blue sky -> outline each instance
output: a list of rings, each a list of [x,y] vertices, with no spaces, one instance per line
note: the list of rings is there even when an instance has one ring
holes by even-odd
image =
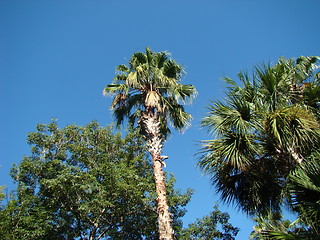
[[[207,177],[202,175],[195,165],[198,157],[193,155],[199,150],[199,140],[211,139],[206,130],[201,128],[199,122],[205,116],[210,100],[222,99],[226,87],[221,78],[227,76],[234,78],[240,70],[249,70],[254,65],[266,62],[275,62],[281,56],[292,58],[304,55],[320,55],[319,13],[320,1],[274,0],[267,1],[253,0],[230,0],[226,1],[208,0],[145,1],[77,0],[54,1],[50,0],[0,0],[0,108],[1,112],[0,125],[0,172],[1,176],[0,185],[12,186],[12,181],[8,174],[13,163],[18,163],[29,150],[26,141],[27,133],[34,131],[37,123],[49,123],[52,118],[57,118],[61,127],[71,124],[84,125],[92,120],[97,120],[103,127],[113,121],[109,108],[112,98],[103,97],[101,93],[105,85],[111,82],[117,65],[125,63],[135,51],[144,51],[147,45],[154,51],[167,51],[172,54],[172,58],[184,66],[187,73],[183,79],[183,83],[196,85],[199,94],[193,105],[186,107],[193,116],[192,126],[183,134],[174,133],[165,145],[164,154],[169,156],[166,170],[173,173],[177,179],[177,187],[182,189],[193,188],[195,192],[184,220],[187,224],[208,213],[219,198]],[[222,210],[230,212],[232,224],[242,229],[237,239],[247,239],[254,224],[250,219],[230,206],[219,203]]]

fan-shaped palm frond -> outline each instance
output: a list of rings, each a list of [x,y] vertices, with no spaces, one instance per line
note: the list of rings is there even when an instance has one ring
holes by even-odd
[[[212,175],[212,183],[216,186],[217,192],[221,193],[221,199],[227,203],[232,203],[240,209],[250,215],[254,215],[258,213],[265,214],[271,209],[274,212],[279,212],[280,210],[279,204],[282,203],[281,189],[283,188],[284,179],[278,178],[276,173],[270,174],[273,169],[278,167],[276,165],[266,159],[262,159],[258,162],[245,167],[246,169],[237,170],[231,165],[224,163],[222,163],[219,167],[215,166],[214,175]],[[212,170],[212,167],[207,170]]]
[[[313,114],[304,108],[297,106],[294,107],[290,106],[275,111],[267,115],[264,123],[266,131],[274,140],[278,144],[287,148],[285,149],[296,148],[302,148],[314,146],[319,144],[320,135],[319,128],[319,124]]]

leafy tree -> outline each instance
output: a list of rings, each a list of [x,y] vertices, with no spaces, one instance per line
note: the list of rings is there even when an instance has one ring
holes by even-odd
[[[6,195],[4,192],[4,191],[6,187],[4,186],[0,186],[0,212],[2,210],[3,206],[1,203],[2,203],[3,199],[5,199]]]
[[[182,240],[207,239],[218,240],[216,239],[227,240],[231,240],[235,239],[234,237],[238,234],[239,228],[232,226],[229,222],[229,216],[227,213],[223,213],[219,210],[217,204],[209,215],[197,220],[193,223],[189,225],[187,229],[183,229],[180,239]]]
[[[196,89],[191,85],[184,85],[180,83],[183,72],[183,68],[173,60],[169,58],[169,54],[165,52],[153,52],[147,47],[145,53],[141,52],[137,52],[133,54],[127,65],[119,65],[117,68],[118,73],[114,79],[113,83],[106,86],[103,92],[106,95],[110,94],[115,95],[111,107],[119,126],[127,117],[131,124],[138,123],[140,130],[147,142],[148,150],[152,157],[158,205],[158,222],[160,239],[173,239],[173,231],[171,225],[171,217],[168,210],[164,175],[162,167],[164,164],[163,160],[167,158],[161,155],[163,144],[170,131],[167,123],[170,122],[174,128],[181,130],[187,126],[191,118],[190,114],[186,113],[182,104],[196,95]]]
[[[31,155],[24,157],[21,163],[12,169],[12,176],[18,185],[15,197],[0,212],[0,238],[5,240],[64,239],[157,239],[156,212],[156,197],[154,193],[154,185],[152,167],[146,156],[143,141],[138,133],[130,131],[123,139],[119,133],[113,134],[110,127],[106,128],[100,127],[98,123],[93,122],[83,127],[71,125],[59,130],[57,123],[53,122],[47,125],[41,124],[37,126],[37,132],[29,133],[28,142],[31,146]],[[178,232],[183,224],[179,219],[186,212],[183,208],[189,201],[191,192],[183,194],[173,189],[174,179],[171,175],[167,181],[169,204],[173,217],[173,226]]]
[[[0,201],[1,201],[5,198],[5,194],[3,192],[5,188],[5,186],[0,186]]]
[[[319,119],[320,97],[320,82],[318,70],[319,57],[300,57],[295,61],[291,59],[280,59],[275,66],[266,65],[254,68],[252,77],[245,73],[238,74],[241,85],[230,79],[225,79],[229,85],[225,101],[213,101],[210,107],[210,113],[202,120],[202,125],[208,128],[215,135],[216,139],[203,142],[203,150],[198,164],[204,171],[212,176],[212,181],[217,187],[217,191],[221,193],[222,199],[228,202],[232,202],[247,213],[253,215],[258,214],[267,215],[269,211],[280,212],[280,207],[283,202],[283,190],[287,183],[287,177],[292,170],[307,160],[310,155],[318,150],[320,143]]]

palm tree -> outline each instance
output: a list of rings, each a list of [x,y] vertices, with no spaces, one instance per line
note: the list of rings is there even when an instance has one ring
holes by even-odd
[[[254,68],[252,77],[245,73],[239,73],[239,77],[242,87],[231,79],[224,79],[229,85],[225,101],[214,101],[209,108],[210,112],[202,121],[202,125],[210,130],[215,136],[215,140],[204,141],[200,159],[198,164],[204,171],[212,176],[212,181],[217,187],[217,191],[221,193],[222,199],[228,202],[233,202],[247,213],[254,215],[258,213],[263,215],[271,211],[280,212],[280,206],[283,202],[282,190],[286,184],[286,178],[292,169],[299,165],[313,152],[318,148],[320,142],[319,119],[315,113],[319,111],[319,87],[320,83],[317,72],[318,57],[300,57],[295,61],[291,59],[288,60],[281,58],[275,66],[266,65]]]
[[[103,92],[106,95],[110,94],[115,95],[111,107],[114,113],[118,126],[125,120],[123,119],[128,118],[129,123],[133,124],[137,123],[144,137],[145,137],[148,150],[152,157],[158,205],[157,210],[158,215],[159,235],[160,239],[173,239],[173,231],[171,225],[171,217],[169,211],[166,194],[165,182],[165,178],[162,167],[167,157],[161,155],[164,142],[170,132],[168,125],[168,120],[174,128],[181,130],[188,126],[191,119],[191,115],[185,112],[183,104],[195,97],[197,92],[193,85],[184,85],[180,83],[182,75],[184,72],[182,67],[176,62],[169,58],[168,52],[153,52],[147,47],[145,53],[141,52],[134,53],[127,65],[119,65],[117,68],[117,74],[112,84],[107,85]]]

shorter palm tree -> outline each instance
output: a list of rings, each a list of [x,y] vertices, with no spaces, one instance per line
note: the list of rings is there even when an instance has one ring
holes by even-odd
[[[283,201],[283,190],[287,182],[286,178],[291,171],[307,159],[310,154],[318,149],[320,142],[320,124],[318,116],[320,103],[318,93],[320,86],[320,82],[317,76],[318,57],[300,57],[295,61],[291,59],[287,60],[281,58],[274,66],[267,65],[254,68],[252,77],[245,73],[238,74],[241,86],[231,79],[224,79],[229,85],[225,101],[215,101],[211,103],[208,114],[201,123],[215,136],[214,140],[203,141],[203,147],[198,165],[211,176],[213,184],[217,186],[217,191],[221,193],[222,199],[228,202],[232,202],[247,213],[252,215],[261,214],[266,214],[270,211],[280,212]]]

